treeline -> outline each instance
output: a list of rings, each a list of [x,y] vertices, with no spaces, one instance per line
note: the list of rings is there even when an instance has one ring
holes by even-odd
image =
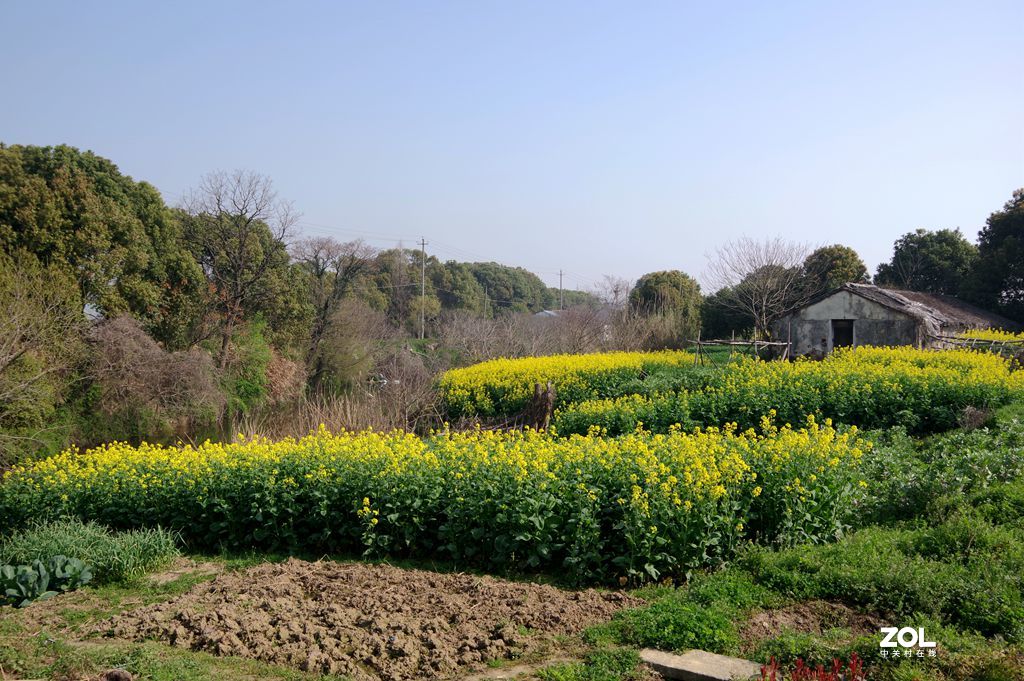
[[[708,276],[714,292],[703,294],[696,281],[681,271],[656,272],[642,276],[628,296],[637,309],[662,317],[673,331],[666,340],[691,337],[700,329],[705,338],[735,335],[769,338],[773,321],[798,308],[816,296],[847,283],[873,283],[882,287],[955,296],[1024,325],[1024,189],[1017,189],[1002,209],[991,214],[979,232],[976,245],[967,239],[959,229],[913,230],[895,241],[891,259],[879,265],[873,279],[860,256],[851,247],[835,244],[811,250],[805,246],[778,238],[761,240],[742,238],[723,245],[710,260]]]
[[[433,339],[463,316],[487,321],[558,307],[561,295],[527,270],[493,263],[443,262],[414,248],[374,249],[361,242],[301,236],[293,206],[277,197],[269,178],[246,172],[209,174],[175,207],[167,206],[155,187],[123,175],[111,161],[73,147],[0,146],[0,308],[6,313],[0,320],[0,462],[77,442],[87,445],[108,440],[193,438],[230,432],[254,414],[280,409],[312,395],[346,394],[373,383],[426,382],[437,364],[460,360],[414,340],[421,334]],[[596,307],[596,297],[583,291],[562,291],[563,305]]]
[[[817,294],[848,282],[870,282],[868,270],[854,249],[838,244],[813,250],[778,239],[743,239],[724,245],[710,261],[710,293],[682,271],[651,272],[635,282],[609,277],[594,292],[557,291],[525,269],[498,264],[443,261],[416,248],[375,249],[362,242],[303,236],[293,206],[276,195],[269,178],[246,172],[208,174],[172,208],[154,187],[121,174],[111,161],[71,147],[0,146],[0,350],[0,464],[75,444],[87,446],[111,440],[195,440],[245,434],[301,434],[323,422],[333,427],[424,428],[438,424],[433,379],[442,369],[495,357],[682,347],[695,337],[769,336],[771,322]],[[879,266],[874,279],[879,285],[957,295],[1024,322],[1024,190],[1018,190],[1004,208],[990,216],[975,246],[957,230],[913,231],[896,240],[892,260]]]

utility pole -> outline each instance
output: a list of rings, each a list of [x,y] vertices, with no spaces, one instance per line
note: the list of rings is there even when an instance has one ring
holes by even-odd
[[[563,310],[563,273],[561,269],[559,272],[559,311]]]
[[[420,340],[424,339],[425,335],[425,261],[425,247],[427,243],[423,237],[421,237],[421,299]]]

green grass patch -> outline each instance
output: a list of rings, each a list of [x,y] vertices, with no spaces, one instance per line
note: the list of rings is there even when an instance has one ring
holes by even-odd
[[[636,677],[636,673],[640,660],[637,652],[627,648],[602,648],[589,652],[584,663],[565,663],[549,666],[538,671],[538,677],[544,681],[627,681]]]
[[[131,580],[168,563],[179,554],[176,535],[160,528],[114,532],[102,525],[91,522],[85,523],[76,519],[63,519],[55,521],[37,524],[26,529],[17,531],[0,541],[0,563],[25,564],[37,559],[44,561],[55,555],[63,555],[80,559],[91,567],[95,584]]]
[[[592,644],[613,643],[675,651],[701,649],[719,653],[734,654],[738,651],[740,642],[736,624],[750,612],[759,608],[779,606],[785,602],[785,598],[768,588],[755,583],[750,575],[735,569],[697,575],[685,588],[651,587],[640,593],[650,601],[646,607],[621,611],[611,622],[591,628],[584,636]]]

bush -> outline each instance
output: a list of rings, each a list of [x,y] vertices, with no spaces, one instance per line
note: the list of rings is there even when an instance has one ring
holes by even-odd
[[[97,584],[129,580],[164,565],[179,554],[176,535],[161,529],[141,529],[124,532],[114,532],[103,526],[93,522],[84,523],[76,519],[63,519],[38,524],[14,533],[0,541],[0,563],[27,564],[35,560],[46,561],[57,555],[69,556],[88,561]]]
[[[552,665],[538,671],[538,677],[544,681],[624,681],[635,678],[646,678],[645,674],[634,674],[640,662],[639,654],[634,650],[623,648],[612,648],[608,649],[597,649],[587,654],[585,663],[568,663]]]
[[[89,370],[94,380],[83,407],[89,414],[84,425],[84,441],[103,442],[114,440],[149,441],[171,441],[215,424],[224,409],[225,399],[217,384],[217,374],[210,356],[202,350],[168,352],[146,333],[138,321],[128,315],[95,323],[87,334],[90,347]]]
[[[651,647],[663,650],[678,651],[697,649],[713,651],[727,651],[735,649],[739,643],[738,635],[729,616],[723,612],[691,602],[682,594],[664,598],[643,609],[622,611],[615,616],[621,637],[625,642],[640,647]]]

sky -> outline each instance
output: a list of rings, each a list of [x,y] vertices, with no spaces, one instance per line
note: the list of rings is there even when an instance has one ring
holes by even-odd
[[[427,252],[444,260],[491,261],[526,267],[554,286],[562,269],[566,288],[592,289],[607,275],[631,279],[656,270],[680,269],[701,280],[716,247],[735,237],[783,238],[814,245],[840,243],[855,247],[871,270],[890,257],[894,240],[911,229],[961,228],[970,239],[1024,182],[1024,10],[1023,2],[645,2],[494,1],[456,2],[65,2],[0,0],[0,141],[9,144],[69,144],[109,158],[134,179],[151,182],[173,205],[209,171],[244,169],[270,176],[280,196],[296,204],[304,234],[364,239],[380,249],[427,239]]]

